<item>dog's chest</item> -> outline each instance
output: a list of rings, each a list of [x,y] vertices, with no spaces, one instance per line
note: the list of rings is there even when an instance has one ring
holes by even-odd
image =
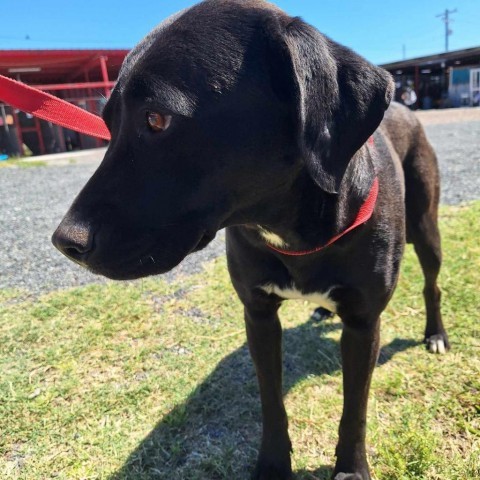
[[[330,295],[334,287],[332,287],[323,292],[319,291],[306,293],[296,288],[293,283],[290,287],[282,288],[272,283],[269,283],[259,287],[268,294],[274,294],[284,299],[300,300],[304,300],[322,307],[334,313],[337,311],[337,303],[332,299]]]

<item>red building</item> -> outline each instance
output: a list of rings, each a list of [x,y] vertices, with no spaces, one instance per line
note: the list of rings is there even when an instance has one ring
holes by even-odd
[[[93,113],[100,114],[118,75],[123,60],[129,50],[0,50],[0,74],[18,80],[64,99]],[[34,155],[97,147],[107,143],[102,140],[93,138],[33,117],[0,102],[0,153],[6,153],[10,155],[23,155],[28,148]]]

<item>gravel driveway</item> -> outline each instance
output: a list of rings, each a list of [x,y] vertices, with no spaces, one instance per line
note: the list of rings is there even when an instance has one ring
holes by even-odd
[[[0,190],[1,194],[0,207],[0,288],[19,288],[26,289],[33,294],[91,283],[106,282],[104,278],[93,274],[68,260],[53,247],[50,237],[78,192],[94,172],[104,152],[99,152],[96,160],[90,159],[85,162],[82,158],[77,165],[62,161],[54,163],[67,163],[59,166],[42,166],[27,168],[0,168]],[[200,271],[202,263],[224,253],[224,231],[218,233],[216,238],[206,249],[190,256],[175,269],[163,277],[170,279],[181,273],[192,273]]]
[[[61,162],[47,160],[54,165],[26,168],[0,168],[0,288],[19,288],[26,289],[33,294],[96,282],[103,282],[104,278],[93,275],[69,261],[53,248],[50,242],[51,235],[77,193],[95,169],[103,152],[94,152],[92,156],[79,159],[77,165],[68,160]],[[438,154],[442,176],[442,202],[449,205],[480,198],[480,109],[470,109],[465,115],[460,109],[455,111],[423,112],[419,115]],[[164,277],[171,278],[181,273],[191,273],[199,271],[202,263],[224,253],[224,235],[221,231],[212,244],[204,250],[187,258],[180,266]]]

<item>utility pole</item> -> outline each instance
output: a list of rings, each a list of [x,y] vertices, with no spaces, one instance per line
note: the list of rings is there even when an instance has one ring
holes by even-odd
[[[449,48],[449,44],[448,40],[449,36],[453,33],[450,29],[449,27],[449,23],[454,20],[450,19],[449,15],[457,12],[457,9],[453,10],[449,11],[451,10],[446,9],[444,13],[435,16],[438,18],[441,18],[442,22],[443,20],[445,24],[445,51],[448,52]]]

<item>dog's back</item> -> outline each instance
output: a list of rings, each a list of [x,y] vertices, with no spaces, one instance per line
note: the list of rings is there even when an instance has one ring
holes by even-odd
[[[427,323],[425,333],[425,341],[430,351],[442,353],[449,348],[449,342],[442,323],[440,309],[440,291],[436,283],[441,263],[441,241],[437,223],[440,192],[440,177],[437,159],[436,155],[426,136],[423,127],[414,113],[407,108],[397,103],[393,102],[387,110],[379,129],[387,139],[397,154],[402,165],[405,180],[406,234],[407,242],[413,243],[425,276],[424,294],[427,313]]]
[[[436,155],[426,136],[423,127],[415,114],[404,106],[393,101],[385,115],[379,129],[388,139],[399,158],[403,168],[405,180],[405,195],[407,222],[407,235],[411,241],[411,224],[417,221],[427,213],[434,215],[435,220],[439,202],[440,184],[440,178],[437,159]]]

